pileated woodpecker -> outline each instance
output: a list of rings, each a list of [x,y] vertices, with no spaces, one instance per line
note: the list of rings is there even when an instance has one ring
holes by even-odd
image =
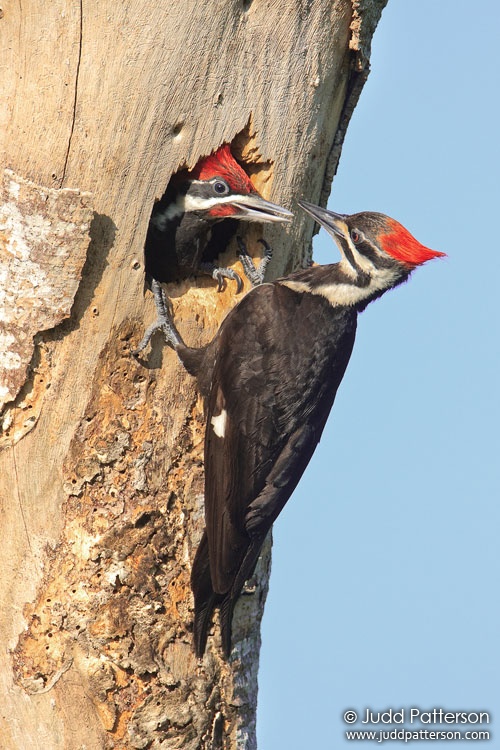
[[[207,423],[205,441],[205,509],[206,529],[193,562],[192,585],[195,602],[194,643],[197,656],[203,656],[213,609],[220,606],[222,647],[226,656],[230,655],[232,613],[243,586],[253,572],[266,535],[298,483],[318,443],[348,363],[354,344],[358,313],[388,290],[404,282],[416,267],[433,258],[445,255],[422,246],[400,223],[382,214],[366,212],[343,216],[299,200],[301,207],[329,232],[341,251],[341,261],[335,264],[311,267],[252,289],[226,317],[212,342],[201,349],[187,348],[171,320],[167,338],[188,371],[196,377],[207,404]]]
[[[219,291],[222,287],[224,278],[234,279],[240,292],[241,280],[235,270],[217,267],[212,261],[222,249],[209,247],[214,226],[226,219],[266,222],[289,222],[294,215],[286,209],[263,199],[255,189],[248,176],[232,155],[229,145],[223,145],[213,154],[200,160],[192,171],[183,170],[173,177],[162,199],[154,206],[145,243],[145,263],[146,277],[155,297],[158,319],[147,331],[135,354],[144,349],[154,332],[164,327],[167,303],[160,283],[176,281],[201,272],[210,274],[217,280]],[[254,284],[261,282],[270,256],[266,254],[257,274],[253,268],[248,271],[248,263],[243,256],[242,261],[245,272],[251,274],[250,279]]]

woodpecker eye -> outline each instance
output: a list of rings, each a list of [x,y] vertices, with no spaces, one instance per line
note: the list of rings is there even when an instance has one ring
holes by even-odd
[[[220,180],[218,180],[213,184],[214,192],[219,195],[223,195],[229,193],[229,189],[228,185],[224,182]]]
[[[359,242],[360,238],[360,236],[358,232],[354,229],[352,229],[350,233],[351,238],[354,243],[355,243]]]

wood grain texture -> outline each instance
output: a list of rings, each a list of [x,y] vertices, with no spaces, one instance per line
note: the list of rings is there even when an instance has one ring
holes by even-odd
[[[42,191],[68,189],[92,195],[93,215],[83,270],[81,265],[88,238],[83,228],[62,285],[73,303],[67,320],[32,321],[35,347],[20,390],[6,405],[0,419],[4,427],[0,466],[0,511],[4,533],[0,553],[0,643],[0,690],[3,697],[0,730],[4,750],[100,748],[254,748],[259,632],[268,578],[269,549],[234,616],[235,653],[229,665],[220,659],[217,624],[204,661],[197,663],[191,649],[192,602],[189,584],[190,564],[203,527],[203,407],[190,378],[156,337],[149,357],[137,363],[129,353],[154,315],[151,296],[143,292],[143,245],[154,200],[162,195],[172,173],[226,142],[233,142],[263,196],[296,210],[295,197],[319,201],[328,193],[349,119],[367,75],[370,39],[386,0],[234,0],[174,3],[57,0],[45,5],[28,0],[4,4],[0,22],[0,162]],[[208,341],[237,297],[231,285],[219,295],[212,280],[198,278],[169,288],[181,332],[192,345]],[[298,211],[291,227],[266,227],[265,236],[275,249],[270,276],[289,270],[310,254],[312,223]],[[256,227],[246,235],[250,249],[258,255],[260,233]],[[11,430],[29,420],[30,429],[16,443]],[[238,269],[232,244],[222,260]]]

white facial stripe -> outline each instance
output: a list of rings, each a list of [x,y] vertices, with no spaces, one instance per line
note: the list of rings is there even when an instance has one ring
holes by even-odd
[[[229,195],[222,197],[218,196],[211,198],[203,198],[198,196],[186,195],[183,201],[183,209],[185,212],[196,211],[206,211],[210,209],[214,206],[217,206],[226,203],[230,203],[234,201],[234,196]]]
[[[279,283],[299,293],[309,293],[325,297],[333,306],[350,306],[355,305],[370,297],[375,293],[379,291],[383,291],[393,286],[400,276],[400,274],[397,269],[378,269],[370,278],[369,284],[365,286],[359,286],[355,284],[346,283],[342,284],[337,283],[320,285],[315,288],[305,282],[288,280],[282,281]],[[340,263],[350,267],[346,261]]]
[[[155,213],[151,219],[151,223],[161,231],[165,231],[168,224],[171,220],[184,213],[197,210],[206,211],[214,206],[232,202],[235,196],[228,196],[208,198],[203,198],[198,196],[184,195],[179,195],[176,201],[170,204],[161,212]]]
[[[345,256],[343,249],[339,242],[339,246],[341,253],[342,257],[339,266],[342,271],[342,273],[354,280],[358,278],[358,269],[352,266]]]
[[[227,418],[227,412],[224,408],[219,415],[211,418],[211,422],[215,435],[220,438],[224,438]]]
[[[360,268],[365,272],[371,275],[376,268],[372,261],[358,251],[355,245],[351,239],[349,235],[347,235],[348,239],[348,243],[356,264]],[[359,237],[368,242],[361,232]],[[372,247],[374,246],[370,243],[369,243]]]
[[[318,294],[324,297],[334,306],[344,305],[349,306],[357,304],[370,297],[376,292],[383,291],[392,287],[396,281],[400,278],[400,274],[397,269],[379,269],[375,274],[370,277],[370,281],[368,285],[362,287],[349,284],[327,284],[308,290],[315,294]]]
[[[344,254],[344,253],[340,240],[339,242],[333,233],[332,236],[336,241],[342,255],[342,269],[344,273],[354,278],[358,275],[359,269],[370,275],[374,272],[378,272],[372,261],[358,251],[350,236],[350,233],[346,225],[345,227],[345,235],[344,235],[357,268],[354,268]],[[360,238],[367,242],[369,242],[363,234],[359,232]]]
[[[332,231],[331,230],[327,230],[330,235],[334,241],[340,252],[341,256],[341,260],[339,264],[341,268],[343,273],[347,276],[354,279],[357,278],[358,273],[357,269],[352,266],[350,262],[346,259],[343,246],[339,236]],[[344,224],[345,237],[349,238],[348,241],[351,251],[353,250],[351,242],[349,236],[349,232],[346,225]]]

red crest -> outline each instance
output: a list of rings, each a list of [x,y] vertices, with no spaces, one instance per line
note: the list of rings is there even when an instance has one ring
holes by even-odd
[[[379,241],[383,250],[399,261],[408,265],[415,266],[420,265],[433,258],[445,256],[445,253],[433,250],[421,244],[407,229],[394,219],[388,218],[387,221],[389,228],[389,232],[384,232],[379,235]]]

